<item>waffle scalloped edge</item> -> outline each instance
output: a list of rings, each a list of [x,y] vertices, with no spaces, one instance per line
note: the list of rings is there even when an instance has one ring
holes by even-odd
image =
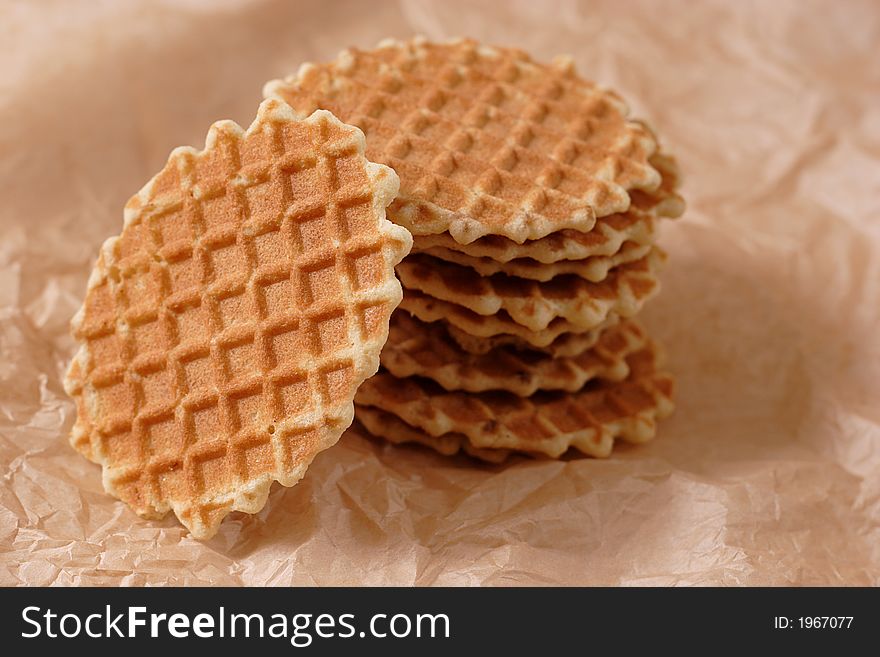
[[[576,393],[539,393],[526,399],[504,392],[479,393],[449,392],[432,382],[415,377],[400,379],[383,372],[368,380],[357,393],[355,401],[358,406],[373,406],[400,417],[404,422],[436,437],[451,433],[463,433],[474,447],[510,449],[558,457],[572,447],[590,456],[605,457],[610,455],[616,438],[635,443],[647,442],[655,436],[656,421],[671,414],[673,410],[674,381],[670,376],[655,369],[660,356],[655,345],[650,345],[628,357],[631,375],[623,382],[597,382]]]
[[[464,435],[459,433],[450,433],[437,437],[431,435],[406,423],[394,414],[374,407],[356,405],[356,420],[367,434],[375,438],[380,438],[395,445],[408,444],[416,444],[430,448],[445,456],[453,456],[461,452],[490,464],[500,464],[508,458],[513,451],[504,449],[475,448]]]
[[[560,230],[539,239],[527,241],[520,244],[502,236],[494,235],[485,236],[467,244],[460,244],[447,233],[414,237],[413,253],[423,252],[432,248],[442,248],[474,258],[487,258],[502,264],[518,259],[527,258],[541,264],[551,264],[562,261],[575,261],[593,257],[610,257],[618,253],[625,242],[633,242],[644,245],[653,244],[656,240],[658,219],[650,213],[632,211],[599,218],[593,230],[585,233],[572,230]]]
[[[568,229],[555,232],[539,239],[519,243],[498,235],[487,235],[467,244],[461,244],[447,233],[417,236],[414,240],[413,252],[424,252],[434,249],[441,249],[474,259],[490,260],[499,263],[508,263],[527,258],[530,264],[549,264],[593,258],[613,257],[629,242],[648,246],[655,243],[658,219],[662,217],[673,219],[679,217],[685,210],[684,200],[677,192],[681,179],[681,174],[675,158],[665,153],[657,152],[650,158],[651,164],[663,175],[660,189],[650,193],[636,190],[631,192],[632,204],[627,212],[600,217],[592,230],[586,233]]]
[[[602,332],[596,344],[574,356],[557,358],[538,352],[521,351],[508,347],[499,347],[481,355],[467,353],[449,335],[442,323],[425,324],[403,312],[396,312],[391,319],[389,337],[380,357],[382,366],[395,377],[421,376],[437,382],[446,390],[461,390],[478,393],[493,390],[504,390],[525,398],[540,390],[562,390],[576,393],[590,380],[597,378],[613,381],[623,381],[629,374],[626,356],[644,347],[647,337],[645,331],[632,320],[621,322]]]
[[[469,267],[484,277],[503,274],[540,282],[547,282],[557,276],[566,275],[574,275],[594,283],[603,281],[611,269],[620,265],[638,260],[646,256],[652,248],[650,244],[639,244],[635,242],[625,242],[617,252],[610,256],[590,256],[581,260],[561,260],[551,263],[543,263],[530,258],[518,258],[502,263],[488,257],[474,257],[456,250],[440,247],[425,248],[418,252],[432,257],[461,266]]]
[[[428,322],[445,315],[447,321],[475,335],[485,336],[500,333],[512,333],[537,346],[546,346],[562,332],[590,330],[600,324],[612,313],[624,317],[631,317],[639,311],[646,301],[659,291],[660,286],[656,273],[665,256],[656,246],[651,253],[640,260],[617,266],[603,281],[596,283],[569,274],[544,283],[498,274],[484,278],[470,268],[437,260],[421,254],[410,256],[398,266],[397,271],[405,290],[404,307]]]
[[[619,315],[611,314],[605,321],[595,328],[582,333],[567,332],[559,335],[547,345],[538,347],[517,336],[510,334],[498,334],[486,337],[475,336],[443,320],[439,320],[455,343],[468,354],[483,355],[496,348],[507,347],[520,351],[536,351],[548,354],[556,358],[563,358],[576,356],[595,345],[604,330],[620,321]]]
[[[334,444],[353,419],[353,394],[362,381],[377,371],[379,364],[379,353],[387,338],[388,318],[401,299],[402,290],[393,273],[393,266],[409,252],[413,240],[409,232],[385,219],[385,209],[397,193],[399,179],[389,167],[365,160],[365,135],[358,129],[341,122],[328,111],[317,111],[307,118],[298,117],[285,103],[273,99],[262,102],[252,124],[245,130],[232,121],[221,121],[212,125],[208,132],[204,149],[199,151],[191,147],[180,147],[173,150],[164,168],[151,179],[125,206],[123,232],[118,236],[109,238],[102,244],[97,262],[89,277],[85,301],[71,322],[72,333],[82,343],[73,358],[64,381],[65,391],[77,400],[77,419],[70,436],[70,443],[83,455],[102,466],[104,487],[107,492],[125,501],[142,517],[161,518],[171,509],[196,538],[207,539],[215,534],[223,518],[234,510],[255,513],[264,507],[272,482],[277,481],[285,486],[292,486],[301,479],[315,455]],[[146,487],[147,493],[139,488],[134,499],[126,493],[124,478],[136,476],[139,465],[116,466],[98,432],[106,423],[96,390],[92,383],[94,371],[89,345],[95,339],[84,334],[90,300],[96,305],[97,290],[105,285],[117,287],[107,293],[112,302],[112,324],[99,329],[125,343],[133,341],[132,328],[120,322],[120,312],[115,300],[124,282],[117,267],[122,259],[119,246],[128,231],[146,223],[163,210],[161,204],[169,192],[168,185],[178,176],[178,187],[171,191],[185,196],[181,188],[186,174],[181,168],[188,162],[190,178],[200,165],[207,171],[206,180],[210,180],[211,156],[223,157],[223,147],[231,140],[240,147],[246,138],[256,135],[267,125],[277,123],[287,127],[299,125],[328,131],[335,130],[337,135],[343,135],[342,141],[317,144],[311,141],[315,162],[327,154],[320,150],[325,145],[330,151],[330,157],[353,155],[356,163],[363,166],[356,174],[362,185],[356,190],[336,190],[340,195],[344,192],[356,194],[356,200],[343,199],[364,208],[376,226],[373,245],[379,258],[373,265],[380,274],[381,282],[354,293],[348,289],[346,299],[333,301],[349,306],[358,303],[357,309],[365,312],[377,308],[385,309],[381,317],[370,317],[370,327],[357,329],[359,338],[373,332],[359,343],[352,337],[354,330],[349,322],[346,327],[347,336],[352,342],[347,349],[341,349],[335,354],[341,367],[350,362],[352,375],[344,380],[350,384],[339,394],[344,400],[330,407],[330,402],[316,401],[312,409],[298,415],[279,418],[267,431],[271,434],[267,447],[272,468],[255,476],[234,480],[217,490],[209,490],[203,481],[201,495],[194,494],[192,455],[181,453],[178,466],[183,472],[184,488],[191,495],[170,499],[153,494],[161,489],[159,477]],[[284,460],[279,458],[282,448],[279,444],[284,434],[305,436],[308,430],[314,431],[314,440],[300,444],[301,453],[285,452]],[[235,176],[229,174],[224,177],[223,199],[235,183],[243,185],[240,194],[245,194],[248,181],[241,164]],[[295,187],[291,203],[282,206],[282,215],[277,220],[279,227],[293,214],[289,221],[303,220],[292,204],[299,199]],[[134,357],[126,356],[128,360],[120,377],[124,386],[140,385],[144,379],[134,379],[132,361],[143,354]],[[193,203],[206,203],[205,189],[198,184],[191,184],[188,191]],[[178,424],[182,399],[180,395],[174,400],[173,425],[180,431],[183,424]],[[144,411],[132,401],[129,432]],[[153,257],[159,265],[151,263],[147,267],[170,266],[159,262],[168,255],[166,251],[154,250]],[[239,219],[236,225],[236,240],[246,231],[242,227],[253,215],[249,215]],[[202,303],[208,293],[203,279],[196,287]],[[214,332],[208,338],[211,351],[217,349],[218,334]],[[270,138],[281,144],[288,136],[271,133]],[[272,168],[278,158],[289,153],[271,155],[267,165]],[[251,284],[258,273],[252,264],[247,283]],[[341,246],[337,243],[334,258],[350,255],[341,253]],[[201,248],[202,235],[189,247]],[[297,322],[306,323],[305,314],[297,315]],[[315,326],[310,328],[321,339],[320,327]],[[336,396],[337,391],[324,393],[329,400]],[[361,326],[366,327],[367,316],[360,316]],[[187,199],[172,202],[184,207]],[[165,306],[160,303],[157,313],[166,311]],[[297,159],[294,167],[307,166]],[[321,371],[320,376],[330,377],[332,373]],[[175,475],[173,466],[165,475]],[[236,151],[235,158],[242,158],[241,151]],[[147,235],[151,229],[147,225],[143,233]],[[350,150],[336,153],[333,148]],[[325,165],[311,164],[316,170]],[[146,399],[146,392],[141,388],[140,394]],[[343,166],[334,158],[334,166]],[[289,337],[289,333],[274,337]],[[307,371],[314,377],[316,371]],[[171,349],[168,358],[174,357]],[[167,301],[167,291],[162,298]],[[324,183],[328,174],[324,171]],[[292,309],[295,302],[286,307]]]

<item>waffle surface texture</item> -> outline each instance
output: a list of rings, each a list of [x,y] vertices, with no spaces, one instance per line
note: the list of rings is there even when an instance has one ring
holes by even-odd
[[[520,243],[564,229],[590,231],[598,218],[629,209],[631,190],[655,191],[661,186],[661,174],[649,161],[658,149],[654,136],[644,124],[628,119],[628,109],[617,95],[580,78],[567,58],[545,66],[517,49],[483,46],[469,39],[437,44],[418,38],[405,42],[389,40],[370,51],[351,49],[342,52],[334,62],[303,65],[297,74],[265,85],[264,95],[283,99],[303,115],[323,107],[366,132],[369,159],[394,167],[401,179],[400,195],[389,209],[389,217],[418,235],[449,233],[457,242],[468,243],[485,235],[500,235]]]
[[[409,232],[385,219],[385,209],[398,191],[398,178],[391,169],[365,160],[363,133],[321,110],[303,119],[278,100],[266,100],[247,131],[227,120],[211,126],[204,149],[175,148],[163,170],[126,204],[123,232],[105,242],[90,278],[85,303],[71,324],[79,346],[64,384],[77,403],[77,418],[70,440],[79,452],[103,466],[104,487],[144,517],[161,517],[171,510],[197,539],[210,538],[230,511],[258,512],[264,505],[273,480],[290,487],[301,478],[316,454],[334,444],[353,420],[353,395],[363,380],[376,372],[391,313],[402,297],[393,268],[412,247]]]

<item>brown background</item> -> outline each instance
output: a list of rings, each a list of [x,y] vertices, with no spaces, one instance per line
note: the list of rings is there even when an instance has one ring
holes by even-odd
[[[0,584],[643,584],[880,584],[880,65],[880,6],[875,2],[405,2],[169,2],[3,3],[0,11]],[[73,346],[66,332],[100,242],[121,229],[122,205],[163,163],[176,144],[202,145],[209,123],[225,117],[249,124],[265,80],[294,71],[301,61],[330,58],[349,44],[368,48],[385,36],[408,37],[417,32],[436,38],[464,35],[529,50],[542,59],[571,52],[584,75],[621,91],[639,116],[648,117],[684,166],[689,210],[683,219],[667,225],[662,241],[670,254],[662,295],[648,306],[644,321],[665,346],[680,384],[678,409],[650,446],[618,449],[610,460],[518,461],[496,469],[415,449],[377,445],[349,432],[337,447],[320,455],[301,484],[290,490],[276,488],[259,516],[232,515],[215,539],[203,545],[187,537],[174,519],[145,522],[102,492],[99,468],[76,455],[65,442],[73,409],[59,382]]]

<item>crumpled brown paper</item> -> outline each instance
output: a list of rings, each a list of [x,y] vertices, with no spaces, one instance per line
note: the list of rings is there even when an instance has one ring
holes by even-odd
[[[397,3],[191,1],[5,4],[0,11],[0,515],[0,584],[271,584],[644,584],[880,584],[880,76],[875,55],[880,36],[880,9],[875,2],[672,3],[642,2]],[[298,487],[274,490],[264,511],[253,517],[233,515],[209,543],[196,542],[173,520],[145,522],[102,491],[99,468],[76,455],[66,442],[74,411],[59,382],[74,347],[66,331],[102,239],[120,230],[123,204],[163,163],[174,145],[202,145],[209,124],[226,117],[247,125],[256,111],[263,81],[291,72],[304,60],[329,58],[347,45],[370,46],[385,36],[406,37],[417,32],[436,38],[463,35],[530,50],[542,59],[571,52],[584,75],[620,90],[638,115],[648,117],[682,163],[690,211],[666,229],[662,242],[670,254],[662,294],[644,312],[648,328],[663,342],[679,382],[678,409],[649,446],[618,448],[611,460],[515,461],[505,467],[489,467],[416,449],[377,445],[350,431],[335,448],[320,455]]]

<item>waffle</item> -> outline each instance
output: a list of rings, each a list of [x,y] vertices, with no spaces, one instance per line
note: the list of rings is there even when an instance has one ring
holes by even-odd
[[[652,245],[657,239],[657,219],[651,213],[631,211],[623,214],[616,214],[598,219],[594,229],[588,232],[561,230],[543,238],[519,244],[508,238],[499,236],[486,236],[468,244],[459,244],[450,234],[427,235],[414,237],[413,251],[417,253],[439,248],[461,253],[472,258],[486,258],[501,263],[528,258],[543,264],[551,264],[563,261],[575,261],[595,257],[609,257],[619,252],[625,242],[631,242],[641,245]]]
[[[381,365],[396,377],[423,376],[440,384],[444,389],[477,392],[504,390],[522,396],[529,396],[540,390],[561,390],[576,392],[594,378],[616,381],[624,380],[629,373],[625,358],[631,353],[644,347],[647,339],[645,332],[631,320],[624,321],[603,332],[595,346],[574,357],[556,358],[536,351],[522,351],[506,347],[496,348],[482,355],[471,354],[465,351],[451,338],[441,322],[425,324],[405,313],[397,312],[392,316],[388,340],[381,354]]]
[[[547,264],[528,258],[518,258],[503,264],[487,257],[472,257],[458,251],[440,247],[425,249],[421,252],[435,258],[473,269],[482,276],[492,276],[499,273],[542,282],[546,282],[557,276],[571,274],[595,283],[605,279],[610,269],[617,266],[638,260],[648,255],[652,247],[648,244],[639,244],[635,242],[625,242],[617,253],[611,256],[592,256],[582,260],[563,260]]]
[[[89,281],[85,303],[72,322],[72,332],[81,345],[68,371],[64,387],[77,402],[77,418],[70,441],[77,450],[103,466],[104,487],[144,517],[158,518],[172,510],[197,539],[214,535],[223,517],[235,509],[253,514],[264,506],[272,482],[295,485],[318,452],[334,444],[353,419],[352,397],[358,385],[378,369],[379,353],[387,337],[388,318],[402,295],[392,267],[410,250],[411,235],[383,218],[399,182],[391,169],[365,161],[363,133],[321,110],[299,121],[289,107],[274,99],[263,103],[247,132],[228,120],[213,124],[203,150],[174,149],[165,168],[126,204],[123,232],[105,242]]]
[[[583,331],[597,326],[612,312],[623,317],[633,316],[648,298],[660,290],[655,272],[663,255],[656,247],[651,254],[638,261],[618,266],[601,282],[593,283],[573,275],[563,275],[543,283],[500,274],[484,278],[472,269],[420,254],[411,255],[398,266],[397,272],[407,293],[418,292],[438,300],[454,304],[478,316],[493,316],[502,311],[516,324],[537,334],[557,331],[553,337],[564,331]],[[484,335],[457,323],[457,314],[448,316],[448,321],[476,335]],[[501,331],[526,337],[514,330],[494,331],[490,335]],[[539,346],[546,344],[538,340],[529,341]],[[493,322],[487,319],[487,327]]]
[[[630,375],[624,382],[593,381],[578,393],[540,392],[526,398],[503,392],[468,393],[447,391],[430,380],[414,377],[400,379],[383,372],[366,381],[355,396],[357,405],[375,407],[398,416],[406,423],[436,437],[451,433],[463,433],[474,447],[494,449],[510,449],[557,457],[572,447],[590,456],[608,457],[616,437],[639,444],[654,437],[656,420],[672,413],[673,380],[667,375],[656,370],[657,354],[652,345],[628,356]]]
[[[630,192],[631,208],[650,212],[656,216],[674,219],[679,217],[684,213],[686,206],[684,199],[678,192],[682,182],[682,175],[676,159],[671,155],[662,151],[657,151],[649,159],[649,163],[661,174],[661,184],[656,190],[649,191],[638,189],[634,189]]]
[[[363,430],[369,435],[396,444],[414,443],[428,447],[446,456],[453,456],[461,452],[484,461],[495,464],[501,463],[507,459],[511,452],[504,449],[483,449],[474,447],[464,434],[450,433],[436,437],[409,425],[396,416],[376,408],[364,406],[356,406],[356,418]]]
[[[572,230],[562,230],[540,239],[519,243],[501,236],[485,236],[467,244],[461,244],[447,233],[414,237],[413,252],[430,252],[439,249],[459,253],[472,259],[489,260],[501,263],[529,260],[546,265],[563,261],[615,256],[627,242],[645,246],[653,244],[656,239],[656,217],[676,218],[684,212],[684,201],[676,192],[680,179],[677,165],[671,156],[657,153],[651,159],[651,163],[662,172],[661,188],[652,194],[636,190],[631,192],[633,203],[627,212],[599,218],[592,230],[586,233]]]
[[[549,346],[562,335],[575,332],[575,327],[566,320],[558,318],[541,331],[533,331],[514,321],[505,310],[494,315],[484,316],[456,304],[440,300],[417,291],[405,289],[400,307],[424,322],[433,322],[444,320],[453,326],[474,337],[481,338],[489,338],[503,335],[515,338],[528,347],[541,349]]]
[[[440,321],[451,339],[465,352],[478,355],[485,354],[496,348],[507,347],[520,351],[536,351],[547,354],[555,358],[563,358],[574,357],[595,345],[604,330],[610,326],[614,325],[620,320],[615,314],[607,318],[605,322],[591,330],[580,333],[563,333],[548,344],[538,347],[517,336],[501,334],[485,337],[474,336],[444,321]]]
[[[629,209],[633,190],[655,191],[661,184],[661,175],[649,162],[658,145],[646,125],[627,119],[628,109],[618,96],[578,77],[570,60],[559,60],[550,65],[536,63],[519,50],[483,46],[468,39],[438,45],[419,38],[407,42],[385,41],[372,51],[344,50],[333,63],[303,65],[295,76],[266,83],[264,95],[283,99],[303,114],[321,107],[360,127],[368,136],[367,157],[395,168],[401,179],[400,194],[388,212],[390,218],[418,235],[449,233],[459,243],[468,243],[485,235],[501,235],[517,242],[536,239],[561,230],[590,231],[598,218]]]

